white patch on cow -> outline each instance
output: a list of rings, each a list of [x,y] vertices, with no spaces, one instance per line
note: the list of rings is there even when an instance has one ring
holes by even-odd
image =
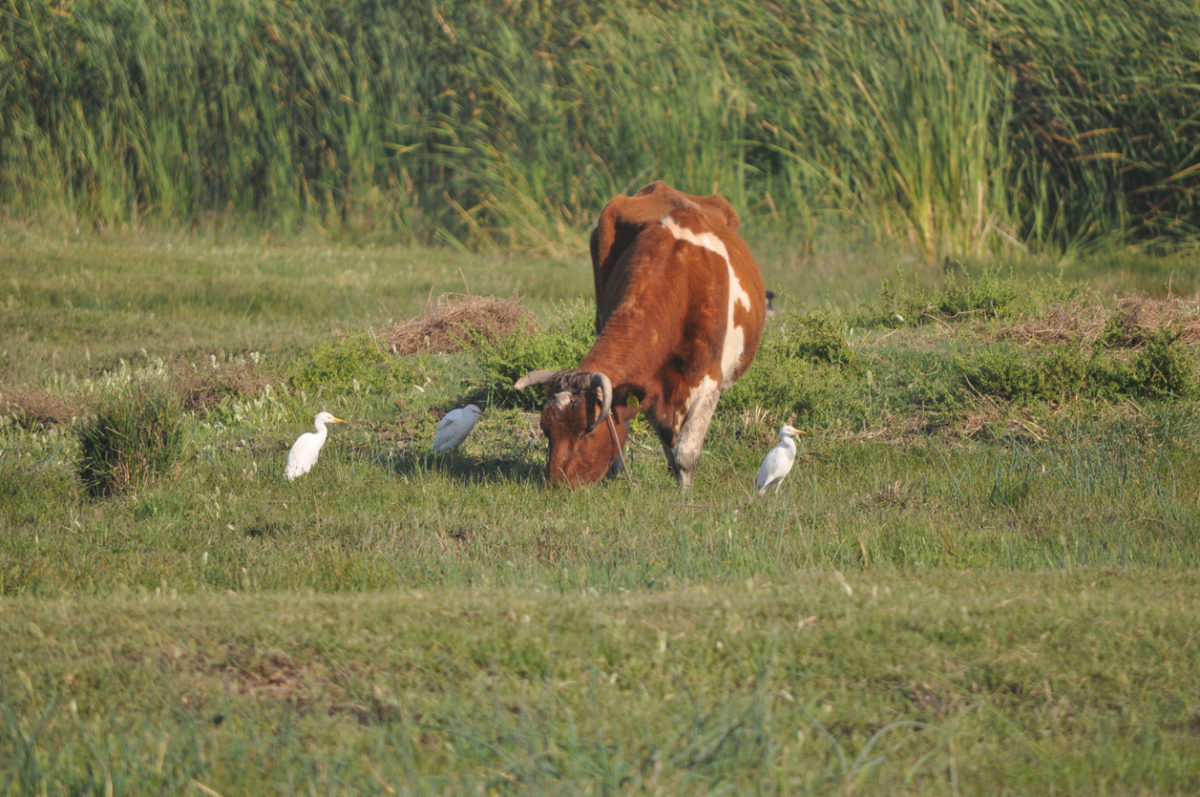
[[[661,219],[660,223],[669,230],[676,239],[683,240],[714,252],[721,256],[727,263],[729,262],[728,251],[723,241],[715,234],[710,232],[696,233],[691,230],[676,223],[672,216],[668,214]]]
[[[722,257],[727,265],[729,284],[726,333],[722,346],[721,364],[722,390],[730,386],[745,349],[745,330],[734,323],[735,306],[740,303],[748,313],[750,309],[750,297],[741,284],[734,271],[724,242],[716,234],[709,232],[697,233],[680,225],[668,213],[659,222],[678,240],[682,240],[712,251]]]
[[[719,397],[720,390],[718,384],[711,376],[705,375],[698,384],[692,387],[679,410],[674,420],[674,431],[678,434],[688,418],[693,415],[693,406],[701,405],[712,400],[715,407],[715,397]]]
[[[735,305],[740,303],[748,313],[750,309],[750,299],[734,272],[731,264],[727,260],[729,275],[729,299],[727,309],[727,318],[726,335],[723,343],[721,360],[722,388],[728,388],[734,380],[734,376],[745,349],[746,335],[743,327],[735,325],[734,320]]]
[[[706,374],[690,392],[684,403],[683,417],[675,419],[677,435],[672,453],[680,481],[680,485],[685,488],[689,485],[700,458],[703,442],[717,405],[721,389],[716,381]]]
[[[561,391],[553,394],[551,399],[557,408],[561,410],[566,408],[570,401],[571,393],[567,391]]]

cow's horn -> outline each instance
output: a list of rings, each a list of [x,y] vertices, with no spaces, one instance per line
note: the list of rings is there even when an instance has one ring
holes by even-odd
[[[587,429],[588,432],[592,431],[596,426],[608,417],[611,409],[613,389],[610,379],[603,372],[592,372],[589,387],[593,389],[599,388],[601,395],[601,407],[596,419]]]
[[[514,390],[521,390],[530,386],[548,384],[555,376],[557,372],[541,369],[529,372],[514,383]]]

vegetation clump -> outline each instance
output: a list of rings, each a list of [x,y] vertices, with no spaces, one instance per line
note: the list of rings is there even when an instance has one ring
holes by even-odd
[[[427,351],[431,352],[454,353],[461,351],[465,345],[477,345],[485,341],[493,343],[513,333],[520,327],[528,328],[532,322],[531,316],[518,300],[484,296],[468,296],[454,299],[443,296],[430,306],[424,314],[396,325],[382,332],[381,337],[386,350],[398,355],[405,356]]]
[[[526,324],[519,326],[507,337],[496,339],[485,336],[475,336],[475,359],[482,371],[482,390],[488,395],[488,403],[538,410],[544,402],[544,391],[538,387],[515,392],[513,385],[521,376],[538,369],[558,370],[575,367],[587,354],[595,339],[595,310],[589,302],[578,301],[557,305],[541,328]]]
[[[412,378],[413,370],[401,360],[385,352],[376,337],[370,333],[362,333],[316,346],[297,359],[288,375],[288,381],[292,388],[314,395],[332,395],[363,392],[381,393],[394,390]]]
[[[816,363],[839,364],[845,365],[852,362],[854,355],[838,322],[827,312],[814,311],[795,314],[789,321],[788,325],[783,331],[779,345],[786,356],[801,358]]]
[[[1022,313],[1032,313],[1046,304],[1062,298],[1067,291],[1060,286],[1047,282],[1031,287],[1028,282],[995,268],[986,268],[976,273],[956,272],[937,287],[915,287],[906,285],[902,279],[897,285],[886,280],[876,298],[851,315],[851,326],[868,327],[880,326],[894,328],[932,323],[947,323],[994,320],[1013,318]]]
[[[83,420],[77,430],[79,449],[77,468],[80,477],[89,494],[96,497],[125,493],[140,486],[155,477],[168,475],[178,463],[184,447],[183,410],[176,393],[164,384],[136,384],[100,402],[100,406]]]
[[[250,355],[219,359],[216,355],[211,355],[208,362],[192,363],[177,362],[172,365],[172,379],[183,409],[203,417],[223,402],[231,398],[253,399],[271,384],[272,376],[262,368],[257,352]]]
[[[207,0],[123,2],[77,0],[68,14],[48,0],[17,0],[5,11],[4,114],[0,115],[0,205],[19,216],[66,215],[100,229],[209,222],[262,224],[267,229],[317,228],[337,236],[553,248],[580,237],[602,203],[647,177],[677,175],[696,193],[717,186],[738,208],[759,207],[764,224],[814,228],[829,218],[850,218],[889,240],[910,242],[928,255],[971,256],[1008,247],[1061,250],[1107,240],[1195,240],[1200,231],[1195,74],[1200,48],[1194,4],[1181,0],[978,3],[930,3],[919,0],[848,0],[797,6],[738,0],[682,13],[675,4],[569,2],[540,6],[472,0],[423,11],[407,4],[307,0],[227,6]]]
[[[27,386],[16,386],[0,389],[0,413],[9,417],[18,425],[30,429],[45,429],[60,425],[68,421],[77,413],[72,403],[48,391]]]
[[[1133,362],[1134,387],[1141,396],[1155,399],[1178,398],[1195,398],[1197,394],[1196,358],[1184,351],[1179,342],[1182,333],[1168,327],[1162,327],[1150,334],[1143,349],[1139,352]]]

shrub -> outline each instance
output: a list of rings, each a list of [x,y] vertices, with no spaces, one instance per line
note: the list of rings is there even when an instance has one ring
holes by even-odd
[[[853,359],[853,353],[843,335],[828,314],[821,312],[810,312],[796,315],[785,332],[780,346],[785,356],[802,358],[810,361],[837,364],[850,364]]]
[[[760,355],[737,383],[724,393],[720,400],[719,412],[736,413],[760,407],[778,419],[794,418],[801,423],[830,406],[831,390],[830,369],[803,359],[778,357],[760,351]]]
[[[593,305],[580,300],[559,306],[542,329],[523,324],[507,337],[498,339],[481,335],[475,336],[477,362],[483,371],[483,387],[489,404],[536,409],[541,407],[545,396],[541,388],[531,388],[520,392],[513,390],[513,383],[528,372],[539,369],[556,370],[575,367],[588,352],[595,339]]]
[[[986,318],[997,318],[1012,315],[1018,305],[1020,296],[1031,296],[1027,286],[1019,286],[1016,280],[1011,277],[1002,277],[995,269],[985,269],[976,277],[955,277],[949,280],[940,292],[931,297],[930,307],[945,318],[957,318],[972,314],[980,315]]]
[[[1009,401],[1063,400],[1077,395],[1085,389],[1088,367],[1078,347],[1068,345],[1050,346],[1034,351],[1006,343],[981,347],[968,357],[960,356],[956,362],[968,388],[975,393]]]
[[[1197,394],[1197,378],[1193,357],[1188,354],[1179,343],[1180,333],[1167,326],[1162,326],[1148,334],[1145,346],[1134,360],[1132,368],[1136,389],[1140,395],[1149,398],[1165,398],[1170,397],[1191,398]]]
[[[108,399],[82,422],[78,431],[79,448],[78,473],[89,493],[94,497],[123,493],[139,486],[151,478],[167,474],[176,464],[183,450],[182,408],[176,393],[160,385],[135,385],[114,398]]]
[[[897,287],[886,281],[874,301],[858,310],[851,320],[851,326],[882,326],[886,327],[915,326],[931,319],[943,321],[1007,318],[1032,310],[1038,303],[1064,299],[1070,293],[1057,283],[1047,281],[1031,288],[1027,280],[1019,280],[994,268],[987,268],[975,274],[954,274],[939,288],[908,288],[902,281]]]
[[[1087,365],[1086,380],[1090,389],[1099,396],[1110,399],[1125,397],[1157,399],[1164,398],[1195,398],[1200,391],[1200,380],[1197,376],[1193,357],[1181,343],[1181,333],[1167,324],[1154,329],[1137,332],[1144,337],[1144,346],[1130,361],[1128,353],[1108,348],[1099,348]],[[1110,336],[1109,346],[1117,345],[1119,339],[1116,334]],[[1118,329],[1114,314],[1107,328]]]
[[[1126,360],[1114,353],[1102,350],[1095,353],[1087,363],[1085,380],[1090,391],[1102,399],[1112,400],[1135,394],[1136,378],[1132,367]]]
[[[1027,365],[1019,348],[1005,344],[995,344],[982,347],[971,355],[957,357],[957,365],[969,389],[982,395],[1008,400],[1028,399],[1039,392],[1037,372]]]
[[[1107,318],[1103,328],[1097,338],[1097,344],[1107,348],[1118,348],[1130,346],[1139,340],[1139,332],[1128,315],[1120,310],[1115,310]]]
[[[412,370],[393,356],[383,351],[373,334],[365,333],[317,346],[308,351],[292,368],[288,378],[290,386],[319,396],[357,392],[384,392],[395,389],[412,378]]]
[[[717,414],[738,413],[759,408],[779,419],[793,418],[798,423],[810,424],[822,416],[841,415],[859,405],[860,386],[850,383],[853,371],[849,366],[854,357],[845,339],[836,332],[834,323],[824,314],[814,313],[799,316],[796,328],[767,328],[755,359],[746,372],[721,398]]]
[[[1087,373],[1087,364],[1080,349],[1072,345],[1049,346],[1038,362],[1038,370],[1041,377],[1042,391],[1046,398],[1066,399],[1077,395],[1084,389]]]

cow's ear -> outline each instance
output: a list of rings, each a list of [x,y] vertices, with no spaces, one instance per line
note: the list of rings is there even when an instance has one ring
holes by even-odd
[[[590,239],[590,248],[598,289],[606,282],[607,274],[613,264],[632,243],[645,225],[658,220],[662,214],[661,210],[656,217],[645,200],[621,195],[610,200],[603,209]]]
[[[698,203],[704,207],[706,214],[714,214],[719,219],[723,219],[726,227],[731,231],[736,231],[740,225],[740,219],[735,209],[725,198],[716,194],[707,197],[697,198]]]
[[[615,235],[615,222],[607,212],[608,208],[606,207],[591,235],[590,242],[590,251],[594,270],[598,269],[607,258],[607,254],[611,250]]]

